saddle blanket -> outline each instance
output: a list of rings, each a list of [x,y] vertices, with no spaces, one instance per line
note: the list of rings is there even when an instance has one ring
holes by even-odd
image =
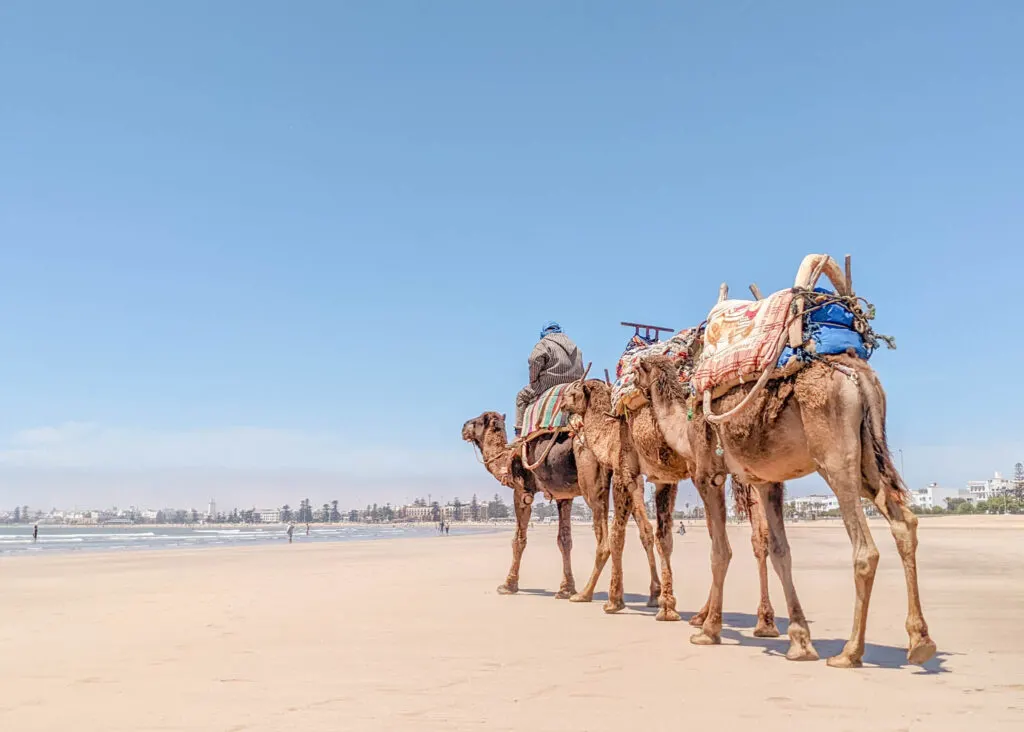
[[[646,399],[636,386],[636,367],[641,358],[656,355],[666,355],[680,360],[680,380],[685,381],[689,380],[689,360],[690,348],[696,337],[697,329],[688,329],[679,332],[665,341],[648,344],[642,340],[631,340],[616,369],[616,381],[611,390],[612,414],[620,415],[629,410],[638,409],[646,403]]]
[[[562,393],[568,384],[559,384],[543,392],[540,397],[524,411],[522,437],[528,442],[541,434],[546,434],[569,431],[570,427],[568,413],[561,409]]]
[[[777,356],[777,349],[786,327],[794,295],[791,290],[784,290],[758,301],[727,300],[715,306],[709,314],[704,337],[703,353],[692,376],[692,386],[698,393],[758,378]]]

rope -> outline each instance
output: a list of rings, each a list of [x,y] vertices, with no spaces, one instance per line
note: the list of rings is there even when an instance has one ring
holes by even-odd
[[[531,472],[545,461],[547,457],[557,440],[557,436],[553,435],[546,449],[536,463],[532,465],[528,464],[527,452],[528,442],[524,442],[522,446],[522,461],[525,468]]]

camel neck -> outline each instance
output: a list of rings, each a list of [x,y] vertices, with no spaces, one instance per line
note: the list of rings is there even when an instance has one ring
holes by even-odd
[[[495,474],[493,463],[499,458],[507,454],[510,448],[505,438],[496,431],[490,431],[484,434],[480,449],[485,461],[488,472]]]

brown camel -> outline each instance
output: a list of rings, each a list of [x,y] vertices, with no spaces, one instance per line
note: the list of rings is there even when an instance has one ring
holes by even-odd
[[[723,414],[751,395],[745,411],[714,427],[698,400],[691,400],[670,361],[660,356],[639,362],[637,385],[647,395],[666,442],[679,453],[695,455],[694,482],[704,500],[712,535],[712,584],[708,617],[691,641],[700,645],[720,643],[723,584],[731,553],[724,527],[724,482],[728,472],[758,490],[767,514],[772,563],[784,587],[790,618],[788,659],[809,660],[817,658],[792,579],[791,558],[782,515],[783,482],[817,472],[827,481],[839,500],[842,516],[854,550],[855,607],[852,635],[839,655],[827,660],[830,666],[847,668],[861,666],[868,606],[879,554],[871,536],[860,498],[870,498],[889,522],[905,570],[909,609],[906,625],[909,636],[908,661],[921,665],[937,652],[921,610],[916,567],[917,519],[906,504],[905,489],[890,457],[885,434],[886,395],[874,371],[864,360],[842,355],[819,357],[793,375],[763,384],[760,393],[750,394],[759,384],[739,385],[711,403],[712,414]]]
[[[527,457],[532,464],[547,450],[546,458],[533,470],[527,470],[523,464],[520,451],[508,444],[504,415],[494,412],[486,412],[465,423],[462,432],[463,439],[474,444],[480,450],[485,467],[500,482],[513,489],[513,504],[518,525],[513,539],[513,560],[506,582],[497,589],[500,594],[515,594],[518,590],[520,561],[526,545],[528,527],[534,496],[538,490],[555,499],[559,510],[558,544],[563,557],[563,582],[556,597],[560,599],[572,598],[576,602],[592,600],[597,582],[610,554],[608,543],[608,518],[610,471],[602,467],[592,452],[566,434],[537,438],[529,444]],[[591,576],[582,592],[576,593],[570,560],[571,542],[570,514],[572,499],[581,496],[592,510],[596,547],[595,563]],[[651,606],[656,606],[660,592],[652,538],[647,546],[651,577]],[[547,451],[548,439],[558,441]]]
[[[673,543],[672,518],[679,482],[691,478],[694,465],[692,456],[682,455],[671,449],[665,441],[649,404],[629,411],[624,420],[611,416],[611,388],[599,379],[572,383],[563,394],[564,409],[583,418],[585,440],[606,469],[614,469],[616,459],[632,474],[642,474],[655,485],[655,502],[657,510],[657,537],[662,569],[661,582],[661,602],[657,620],[672,621],[680,619],[676,609],[671,561]],[[758,609],[758,621],[754,633],[758,637],[778,637],[779,633],[774,621],[774,611],[769,599],[767,576],[768,528],[764,510],[748,488],[733,480],[737,508],[748,516],[752,529],[752,544],[759,566],[761,597]],[[621,590],[621,576],[616,579],[615,572],[621,573],[621,557],[616,561],[615,554],[622,551],[618,530],[613,522],[612,535],[613,567],[612,587]],[[643,482],[633,481],[628,497],[634,505],[643,506]],[[701,626],[708,615],[709,604],[705,605],[689,622]],[[616,493],[616,508],[620,498]],[[630,454],[621,455],[624,449]]]

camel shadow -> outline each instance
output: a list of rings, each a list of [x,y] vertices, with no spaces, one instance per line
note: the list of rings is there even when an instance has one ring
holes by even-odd
[[[722,637],[746,647],[760,647],[765,655],[785,657],[789,644],[787,635],[789,623],[787,618],[776,617],[776,624],[781,634],[779,638],[757,638],[738,631],[756,627],[757,620],[756,616],[743,613],[724,613]],[[945,661],[956,653],[940,651],[921,667],[908,662],[906,656],[906,648],[872,643],[866,643],[863,661],[865,668],[896,669],[915,668],[915,675],[930,675],[951,673],[951,670],[945,667]],[[811,639],[820,657],[824,659],[840,654],[845,645],[846,639]]]
[[[649,596],[632,593],[625,593],[623,597],[627,605],[631,609],[647,614],[656,614],[658,609],[645,607]],[[526,589],[520,588],[519,594],[532,596],[553,598],[557,592],[551,590],[535,589]],[[592,603],[605,603],[608,599],[608,592],[595,592],[593,596]]]

